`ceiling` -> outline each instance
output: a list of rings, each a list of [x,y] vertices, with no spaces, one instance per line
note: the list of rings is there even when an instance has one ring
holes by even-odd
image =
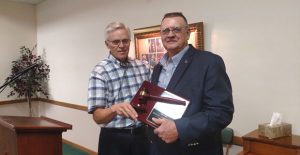
[[[35,5],[40,3],[46,0],[12,0],[10,1],[20,2],[27,3]]]

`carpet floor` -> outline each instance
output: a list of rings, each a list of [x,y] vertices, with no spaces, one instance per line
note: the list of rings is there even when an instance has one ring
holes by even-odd
[[[88,153],[73,147],[67,144],[63,143],[63,155],[90,155]]]

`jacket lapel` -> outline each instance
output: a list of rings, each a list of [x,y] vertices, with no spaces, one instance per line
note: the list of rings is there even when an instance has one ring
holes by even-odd
[[[191,46],[190,46],[187,52],[182,58],[179,63],[176,69],[173,74],[172,78],[171,78],[169,83],[167,87],[167,90],[174,90],[176,86],[184,74],[184,73],[190,64],[192,60],[192,57],[194,53],[194,48]]]

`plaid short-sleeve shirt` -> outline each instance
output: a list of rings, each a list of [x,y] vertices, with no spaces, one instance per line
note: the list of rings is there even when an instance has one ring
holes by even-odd
[[[133,97],[138,90],[141,85],[145,80],[149,81],[150,75],[150,71],[142,62],[138,60],[130,59],[125,63],[121,63],[110,54],[106,59],[97,64],[91,73],[88,86],[88,112],[91,113],[97,108],[108,108],[115,104],[126,101],[130,102]],[[137,123],[129,119],[117,115],[112,121],[107,124],[104,124],[105,127],[113,127],[118,128],[127,127],[133,125]]]

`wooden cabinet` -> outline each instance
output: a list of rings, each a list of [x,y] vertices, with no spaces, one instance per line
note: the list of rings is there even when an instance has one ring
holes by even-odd
[[[72,125],[57,121],[49,118],[43,117],[32,117],[10,116],[0,116],[0,155],[62,155],[62,132],[72,128]]]
[[[273,139],[267,139],[269,138],[259,136],[257,130],[255,130],[251,132],[242,137],[243,139],[243,153],[240,154],[251,155],[300,155],[300,136],[296,135],[291,135],[293,136],[279,138]]]

